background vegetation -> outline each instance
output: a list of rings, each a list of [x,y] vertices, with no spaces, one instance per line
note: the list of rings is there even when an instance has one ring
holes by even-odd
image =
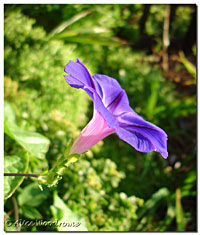
[[[78,230],[101,231],[196,231],[196,5],[144,5],[140,4],[112,5],[77,5],[73,4],[63,5],[54,4],[50,5],[15,5],[5,5],[4,24],[4,59],[5,135],[5,156],[4,165],[6,173],[30,173],[39,174],[55,165],[58,158],[65,155],[67,145],[69,140],[76,137],[92,116],[92,103],[88,96],[81,90],[72,89],[64,80],[64,67],[69,61],[78,58],[83,62],[92,74],[97,73],[106,74],[117,79],[126,91],[133,109],[149,121],[161,127],[168,135],[168,146],[169,156],[166,161],[157,153],[140,153],[113,135],[100,142],[90,150],[78,161],[67,168],[63,177],[55,187],[48,188],[44,184],[41,192],[35,177],[4,177],[5,213],[5,231],[53,231]],[[17,219],[67,222],[78,221],[82,224],[78,227],[50,226],[21,226],[9,225],[8,221],[15,222]]]

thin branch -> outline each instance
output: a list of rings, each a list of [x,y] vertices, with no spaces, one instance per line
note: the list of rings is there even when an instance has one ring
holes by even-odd
[[[36,174],[32,174],[18,173],[4,173],[4,176],[19,176],[32,177],[38,178],[38,175]]]
[[[169,40],[169,31],[170,15],[170,6],[167,6],[166,11],[166,12],[163,28],[163,62],[162,66],[165,73],[168,69],[168,47],[170,43]]]
[[[21,230],[19,225],[18,224],[19,218],[18,207],[16,198],[13,196],[12,195],[12,199],[14,206],[15,220],[17,224],[16,223],[17,227],[17,231],[20,231]]]

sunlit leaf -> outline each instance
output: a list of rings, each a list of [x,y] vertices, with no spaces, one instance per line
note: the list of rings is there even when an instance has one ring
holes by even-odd
[[[4,120],[6,120],[6,122],[15,123],[16,119],[15,113],[14,110],[9,102],[5,100],[4,103]]]
[[[48,197],[49,191],[45,187],[42,192],[39,187],[37,182],[33,182],[24,188],[23,189],[18,196],[18,202],[20,206],[25,206],[34,207],[38,206]]]
[[[56,192],[54,192],[54,202],[52,206],[50,208],[52,213],[55,220],[58,220],[59,225],[60,224],[62,223],[63,226],[58,226],[58,231],[88,231],[87,229],[86,222],[84,218],[76,214],[68,208],[64,201],[58,196]]]
[[[115,37],[107,37],[96,34],[91,35],[83,34],[79,34],[75,36],[71,36],[69,35],[65,36],[65,33],[61,33],[61,34],[55,36],[55,39],[61,39],[69,42],[78,43],[95,44],[105,46],[112,46],[117,47],[122,46],[127,44],[126,42],[119,39]]]
[[[184,213],[181,202],[181,193],[180,188],[177,188],[176,193],[176,219],[177,227],[177,231],[185,231],[184,215]]]
[[[27,173],[28,167],[28,155],[23,156],[23,155],[21,156],[5,156],[4,161],[4,172],[7,173]],[[12,195],[19,186],[23,181],[24,177],[14,176],[5,176],[4,179],[4,198],[7,199],[12,196]]]
[[[185,67],[189,73],[193,76],[194,80],[192,81],[188,81],[186,82],[190,84],[187,85],[192,84],[196,84],[196,67],[187,59],[182,51],[179,52],[180,59],[179,59],[180,61]]]
[[[31,153],[35,156],[41,159],[43,159],[45,155],[45,154],[48,150],[49,145],[50,141],[45,137],[37,133],[33,132],[24,131],[19,128],[15,125],[9,125],[9,130],[12,134],[11,138],[15,139],[22,147]]]
[[[35,156],[41,159],[43,159],[45,155],[45,154],[48,150],[50,142],[47,138],[37,133],[33,132],[25,131],[18,127],[15,122],[15,115],[14,110],[13,110],[11,105],[7,102],[5,102],[4,105],[4,117],[5,115],[4,122],[4,132],[8,135],[18,143],[25,149],[29,152],[33,154]]]
[[[50,34],[50,36],[52,36],[61,32],[74,23],[78,21],[83,18],[89,14],[90,14],[90,11],[85,11],[83,12],[82,12],[76,15],[69,20],[64,22],[63,22],[53,30]]]

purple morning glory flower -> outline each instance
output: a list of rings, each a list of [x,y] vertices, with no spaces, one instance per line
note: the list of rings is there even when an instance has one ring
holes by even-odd
[[[76,62],[70,61],[65,67],[64,71],[71,76],[64,75],[66,81],[71,87],[84,89],[92,99],[94,104],[93,118],[82,131],[71,147],[70,154],[79,154],[85,152],[101,140],[112,133],[116,133],[118,137],[132,146],[137,150],[143,152],[150,152],[155,151],[160,153],[164,158],[168,158],[167,145],[167,136],[165,132],[157,126],[146,121],[140,116],[129,106],[129,102],[126,93],[115,79],[105,75],[97,74],[91,76],[86,67],[77,58]]]

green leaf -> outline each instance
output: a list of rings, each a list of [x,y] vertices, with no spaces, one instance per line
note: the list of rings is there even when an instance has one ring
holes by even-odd
[[[10,122],[15,123],[16,119],[15,113],[11,105],[8,101],[5,100],[4,103],[4,119],[8,122]]]
[[[42,217],[42,216],[39,211],[35,208],[30,206],[23,206],[20,208],[20,212],[19,210],[20,214],[21,214],[27,218],[33,220],[37,219],[41,219]]]
[[[177,188],[176,193],[176,219],[177,227],[177,231],[185,231],[184,213],[181,202],[181,193],[180,188]]]
[[[90,36],[95,35],[102,35],[111,36],[113,35],[111,31],[109,29],[102,27],[94,26],[96,27],[88,28],[81,28],[70,30],[68,29],[59,34],[58,33],[55,37],[60,36],[58,35],[62,35],[64,37],[69,37],[81,35],[86,35]]]
[[[54,37],[54,39],[62,39],[69,42],[78,43],[91,44],[95,44],[103,46],[110,46],[117,47],[126,45],[127,43],[115,37],[107,37],[98,35],[97,33],[92,35],[84,34],[80,34],[75,36],[71,36],[62,32],[64,33],[59,34]]]
[[[63,200],[57,195],[56,191],[54,191],[54,203],[50,208],[53,215],[53,218],[58,221],[59,224],[63,223],[63,226],[58,226],[58,231],[88,231],[86,224],[86,222],[84,218],[76,214],[68,208]]]
[[[158,99],[159,89],[160,85],[159,76],[160,75],[158,71],[152,71],[151,75],[153,78],[151,84],[151,92],[147,102],[147,112],[148,118],[152,118],[154,114],[156,106]]]
[[[180,59],[179,59],[180,61],[185,67],[189,73],[193,76],[194,80],[193,81],[189,81],[188,80],[187,85],[193,84],[196,84],[196,67],[187,59],[182,51],[179,52]]]
[[[90,14],[90,11],[86,11],[82,12],[76,15],[69,20],[64,22],[63,22],[52,31],[49,35],[52,36],[57,34],[61,32],[66,29],[66,28],[70,26],[74,23],[78,21],[83,18],[89,14]]]
[[[183,182],[181,188],[180,186],[181,194],[181,198],[189,196],[196,196],[196,178],[197,174],[196,173],[196,169],[192,169],[194,170],[190,170],[187,174]]]
[[[7,173],[27,173],[28,167],[28,161],[29,163],[28,155],[24,156],[5,156],[4,161],[4,172]],[[8,176],[4,177],[4,198],[7,199],[12,196],[12,195],[22,182],[24,178],[25,177],[13,176]]]
[[[90,11],[85,11],[76,15],[72,18],[69,20],[64,22],[54,29],[49,35],[51,39],[62,39],[69,42],[76,43],[80,43],[95,44],[105,46],[112,46],[116,47],[124,45],[128,43],[116,37],[112,37],[112,31],[105,27],[100,27],[96,26],[87,28],[89,27],[85,26],[81,27],[80,26],[77,28],[72,30],[68,30],[68,27],[72,25],[73,23],[77,22],[83,18],[91,13]],[[103,37],[104,32],[105,33],[110,35],[105,36],[105,34]]]
[[[11,138],[15,139],[23,148],[34,155],[34,156],[39,158],[42,159],[45,157],[45,153],[49,150],[48,149],[50,142],[47,138],[39,134],[34,132],[30,132],[21,130],[18,126],[14,125],[9,125],[8,129],[12,134]]]
[[[45,154],[48,150],[50,142],[47,138],[37,133],[33,132],[25,131],[18,127],[15,123],[15,114],[13,109],[9,102],[5,102],[4,105],[4,132],[17,142],[26,150],[31,153],[36,157],[43,159],[45,156]]]
[[[18,202],[20,206],[27,206],[34,207],[38,206],[47,198],[49,194],[49,190],[45,187],[42,192],[39,187],[37,182],[33,182],[24,188],[23,189],[18,196]]]

